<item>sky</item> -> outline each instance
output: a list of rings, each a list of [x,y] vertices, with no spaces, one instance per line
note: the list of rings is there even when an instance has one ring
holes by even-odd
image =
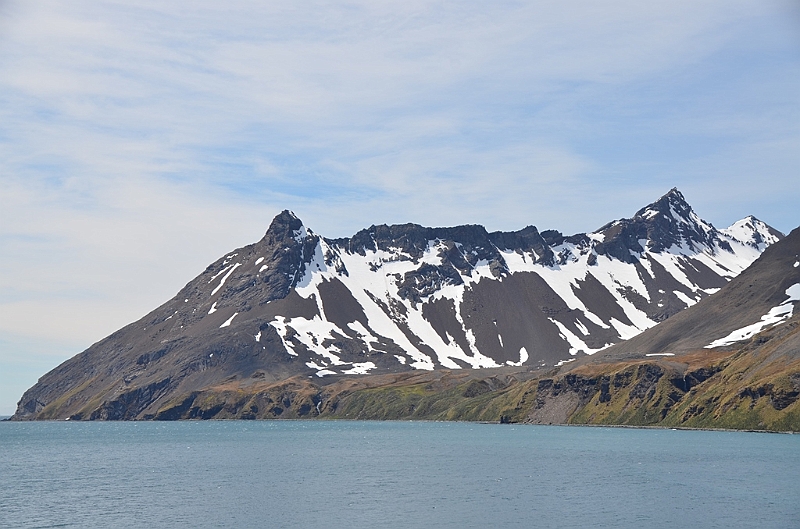
[[[328,237],[345,237],[373,224],[412,222],[433,227],[480,223],[490,230],[517,230],[529,225],[571,233],[591,231],[614,219],[627,217],[677,186],[702,218],[721,228],[751,213],[786,234],[800,224],[800,4],[796,0],[620,1],[334,1],[278,2],[0,0],[0,415],[11,415],[22,393],[47,371],[167,300],[223,253],[259,240],[278,211],[292,209],[313,231]]]

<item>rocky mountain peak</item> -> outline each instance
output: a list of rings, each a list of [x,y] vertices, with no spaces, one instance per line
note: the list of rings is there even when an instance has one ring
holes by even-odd
[[[677,188],[673,188],[657,200],[649,205],[639,210],[634,217],[641,217],[647,219],[652,218],[658,215],[667,215],[678,220],[683,220],[689,223],[692,219],[693,210],[683,195]]]
[[[602,236],[603,242],[595,249],[599,255],[606,254],[626,262],[635,262],[645,249],[659,254],[666,251],[693,252],[706,248],[713,251],[717,248],[730,251],[730,245],[720,238],[720,233],[711,225],[697,216],[680,191],[673,187],[670,191],[654,202],[636,212],[632,218],[615,221],[604,226],[594,233]]]
[[[209,265],[203,274],[185,287],[175,300],[199,297],[203,303],[200,313],[212,314],[227,308],[241,312],[263,303],[285,298],[303,277],[308,265],[313,259],[320,238],[304,226],[302,221],[291,211],[285,209],[273,219],[263,238],[258,242],[237,250]]]
[[[640,211],[634,216],[634,220],[644,222],[647,230],[648,247],[657,252],[665,251],[674,247],[680,250],[690,249],[694,251],[703,247],[710,248],[720,246],[724,249],[731,250],[728,244],[719,240],[719,234],[713,226],[699,218],[677,188],[673,188],[658,200]]]
[[[296,286],[304,275],[307,265],[313,260],[318,242],[320,238],[304,226],[303,222],[292,212],[285,209],[274,218],[262,242],[266,243],[265,253],[274,270],[279,271],[281,297],[285,297],[290,289]]]
[[[264,243],[272,244],[289,239],[295,239],[298,233],[304,230],[303,222],[292,212],[288,210],[284,210],[274,217],[264,237]]]

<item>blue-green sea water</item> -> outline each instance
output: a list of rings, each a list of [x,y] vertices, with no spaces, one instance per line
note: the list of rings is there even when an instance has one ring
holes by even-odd
[[[783,528],[800,527],[800,436],[750,433],[416,422],[210,421],[204,422],[0,423],[0,527],[143,527],[147,528],[232,527],[372,528],[377,527],[666,527]]]

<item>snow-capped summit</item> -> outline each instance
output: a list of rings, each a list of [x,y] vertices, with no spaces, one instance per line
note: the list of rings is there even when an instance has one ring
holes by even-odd
[[[761,252],[771,245],[783,238],[783,234],[751,215],[736,222],[726,229],[721,230],[724,234],[744,244],[751,246]]]

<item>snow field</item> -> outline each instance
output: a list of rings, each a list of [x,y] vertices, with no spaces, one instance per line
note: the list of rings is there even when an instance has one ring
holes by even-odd
[[[289,319],[279,316],[270,322],[276,329],[290,355],[299,356],[289,337],[293,328],[295,338],[315,357],[307,363],[321,376],[335,373],[334,368],[345,374],[362,374],[376,368],[373,362],[351,363],[342,361],[337,347],[321,345],[326,339],[335,339],[335,334],[355,333],[371,352],[384,353],[375,344],[389,339],[408,355],[393,355],[399,363],[418,369],[432,370],[436,364],[458,370],[461,361],[474,368],[499,367],[496,361],[477,350],[475,335],[461,316],[461,308],[466,291],[482,280],[502,281],[504,277],[494,277],[488,261],[480,260],[466,273],[459,272],[464,284],[446,284],[422,301],[448,300],[453,304],[456,319],[464,330],[469,350],[464,351],[448,333],[443,338],[423,316],[421,308],[399,297],[396,277],[418,269],[424,263],[436,266],[443,264],[439,253],[449,247],[440,240],[429,240],[420,260],[413,261],[398,249],[367,251],[365,256],[332,247],[320,238],[312,256],[303,255],[305,270],[295,272],[295,291],[304,298],[314,295],[319,314],[310,320],[300,317]],[[647,248],[647,239],[639,240],[643,252],[631,251],[643,268],[593,252],[592,245],[605,239],[602,233],[586,234],[591,242],[589,248],[566,242],[551,249],[564,258],[563,264],[550,267],[535,263],[537,254],[498,249],[510,273],[533,272],[539,275],[570,309],[581,311],[587,320],[605,329],[613,329],[621,339],[628,339],[657,324],[625,297],[630,291],[653,303],[645,282],[654,277],[653,262],[657,262],[692,294],[676,290],[672,293],[688,307],[718,289],[702,289],[691,282],[686,271],[692,269],[691,258],[702,263],[719,275],[730,279],[752,263],[766,245],[755,243],[754,232],[769,243],[777,240],[759,220],[743,219],[720,233],[720,237],[731,245],[733,252],[682,242],[661,253],[655,253]],[[363,310],[368,323],[351,322],[342,330],[327,320],[319,291],[321,282],[335,278],[343,283]],[[607,290],[632,324],[628,325],[614,318],[603,319],[587,309],[576,293],[579,283],[590,275]],[[583,339],[592,333],[579,319],[568,325],[548,317],[568,346],[571,356],[581,352],[592,354],[602,349],[590,349]],[[732,340],[736,341],[789,317],[793,309],[791,298],[762,317],[762,321],[734,332],[708,346]],[[220,279],[210,295],[218,294],[241,263],[230,263],[238,254],[227,255],[222,268],[207,283]],[[708,234],[715,229],[691,212],[689,222]],[[332,255],[348,272],[341,275],[325,264],[325,255]],[[302,226],[292,234],[296,242],[302,245],[313,232]],[[524,346],[519,352],[520,362],[506,361],[506,365],[523,365],[530,357]],[[687,224],[672,208],[670,214],[674,221]],[[238,313],[234,314],[219,327],[229,327]],[[589,255],[595,255],[596,264],[588,265]],[[454,243],[458,250],[466,257],[462,244]],[[259,266],[266,258],[258,257],[253,266]],[[207,314],[217,311],[215,300]],[[410,339],[403,330],[404,326],[414,335]],[[253,337],[259,342],[262,334],[259,330]],[[499,331],[497,337],[501,347],[505,347]],[[259,274],[268,268],[262,265]],[[656,215],[655,210],[644,215]]]
[[[768,327],[780,324],[792,317],[794,306],[794,302],[800,301],[800,283],[791,286],[784,292],[789,298],[777,306],[771,309],[768,313],[761,317],[760,321],[733,331],[726,336],[712,342],[704,348],[708,349],[718,347],[727,346],[740,341],[748,339]]]

